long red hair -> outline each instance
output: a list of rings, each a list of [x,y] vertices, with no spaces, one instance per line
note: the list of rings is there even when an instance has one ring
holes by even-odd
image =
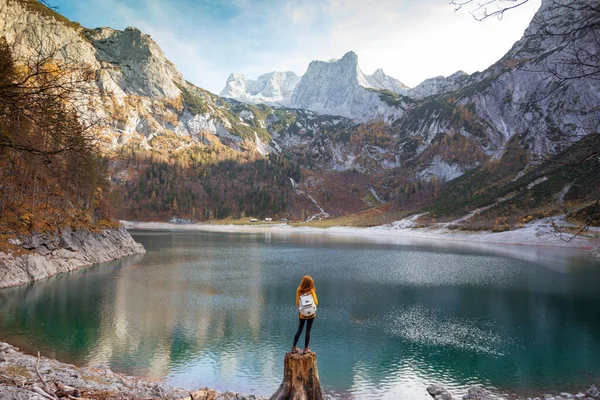
[[[302,279],[302,280],[299,287],[298,288],[298,292],[301,293],[306,293],[310,291],[315,289],[315,287],[313,279],[309,275],[305,275]]]

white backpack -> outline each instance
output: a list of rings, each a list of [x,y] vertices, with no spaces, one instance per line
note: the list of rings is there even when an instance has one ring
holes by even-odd
[[[311,293],[306,293],[300,296],[300,302],[299,311],[301,315],[307,317],[311,317],[316,314],[317,308],[314,302],[314,299]]]

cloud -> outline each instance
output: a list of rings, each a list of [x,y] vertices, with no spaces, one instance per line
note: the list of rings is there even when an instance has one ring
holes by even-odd
[[[339,58],[348,50],[354,50],[364,71],[371,74],[378,67],[412,87],[428,77],[451,74],[459,69],[471,72],[485,68],[501,57],[521,35],[540,0],[532,0],[526,5],[506,15],[502,21],[492,20],[477,23],[466,11],[455,12],[445,0],[380,0],[376,3],[356,0],[120,0],[93,0],[77,3],[73,0],[60,0],[69,4],[67,16],[91,27],[105,25],[121,29],[131,25],[152,36],[189,81],[216,93],[222,89],[230,72],[241,72],[254,79],[260,74],[276,70],[290,70],[302,75],[311,60]]]

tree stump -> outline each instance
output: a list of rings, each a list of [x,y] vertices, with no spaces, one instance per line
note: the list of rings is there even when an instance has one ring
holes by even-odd
[[[316,359],[316,355],[313,351],[306,354],[300,354],[286,353],[284,360],[284,375],[282,383],[276,393],[271,396],[270,400],[322,400],[323,398],[321,391]]]

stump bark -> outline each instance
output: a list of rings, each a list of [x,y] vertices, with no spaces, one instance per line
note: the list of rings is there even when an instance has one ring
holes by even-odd
[[[286,353],[284,360],[284,375],[283,380],[278,390],[271,396],[270,400],[322,400],[323,398],[321,391],[317,366],[316,353],[310,352],[307,354],[300,354]]]

